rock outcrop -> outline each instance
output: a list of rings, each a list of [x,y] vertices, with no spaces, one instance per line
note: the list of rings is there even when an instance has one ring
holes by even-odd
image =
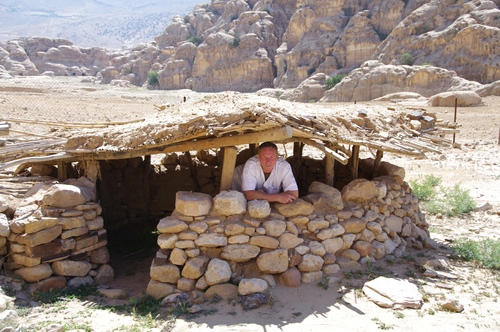
[[[213,0],[208,4],[196,6],[193,11],[182,18],[177,16],[153,42],[145,42],[128,51],[108,52],[100,48],[81,48],[64,39],[31,38],[0,44],[0,72],[3,77],[7,75],[95,75],[100,83],[109,83],[115,80],[126,81],[139,86],[149,84],[161,89],[188,89],[214,92],[228,90],[251,92],[267,88],[289,89],[298,87],[315,74],[330,76],[338,74],[346,75],[368,61],[377,61],[386,66],[371,74],[379,76],[372,81],[382,83],[383,87],[365,84],[363,96],[359,96],[361,89],[352,96],[326,97],[331,100],[367,100],[403,90],[420,93],[425,96],[460,88],[470,91],[480,89],[478,85],[457,83],[458,78],[483,84],[490,84],[500,79],[500,58],[498,47],[500,38],[499,7],[498,1],[486,0],[468,1],[446,0],[380,0],[355,2],[345,0],[333,1],[321,0],[317,1]],[[319,97],[309,95],[302,89],[293,96],[294,100],[318,100]],[[151,71],[158,73],[158,82],[148,82],[148,75]],[[411,65],[420,66],[425,65],[432,69],[412,69]],[[492,90],[485,89],[482,96]]]
[[[324,96],[320,101],[329,102],[366,101],[375,99],[390,94],[400,92],[411,92],[419,94],[425,97],[430,97],[438,92],[457,91],[474,91],[483,87],[479,82],[469,81],[457,76],[455,72],[441,68],[432,66],[385,65],[378,61],[372,60],[366,62],[357,69],[354,70],[331,90],[326,91]]]

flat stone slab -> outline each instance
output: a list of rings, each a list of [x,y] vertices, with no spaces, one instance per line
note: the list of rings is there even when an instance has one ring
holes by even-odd
[[[382,307],[387,308],[399,309],[408,308],[419,309],[423,303],[422,296],[418,290],[417,286],[405,280],[401,280],[383,277],[379,277],[371,281],[366,282],[362,290],[371,301]]]

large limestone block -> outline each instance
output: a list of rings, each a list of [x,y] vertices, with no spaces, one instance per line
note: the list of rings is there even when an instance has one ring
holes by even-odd
[[[180,266],[185,264],[188,258],[184,250],[178,248],[174,248],[171,253],[170,256],[170,261],[172,264]]]
[[[60,260],[62,261],[57,261],[52,264],[52,268],[55,274],[65,276],[83,277],[89,272],[92,267],[90,263],[83,261]]]
[[[279,244],[279,240],[276,239],[272,237],[263,235],[255,235],[257,236],[252,236],[250,239],[249,244],[261,247],[263,248],[274,249],[278,248]]]
[[[52,276],[45,279],[39,281],[35,283],[30,284],[29,291],[32,293],[36,291],[42,292],[46,292],[63,289],[67,286],[66,278],[63,276]]]
[[[365,179],[360,178],[352,181],[342,189],[342,197],[343,201],[363,202],[368,201],[375,197],[377,193],[374,183]]]
[[[26,255],[17,253],[12,255],[12,258],[15,263],[24,266],[31,267],[39,265],[41,262],[41,258],[37,257],[32,258]]]
[[[212,207],[212,197],[208,194],[192,192],[184,191],[178,191],[176,195],[175,209],[183,215],[196,217],[199,216],[207,215]]]
[[[146,293],[147,294],[151,296],[157,300],[161,298],[172,294],[175,292],[176,288],[175,286],[171,284],[158,281],[151,279],[147,286]]]
[[[34,233],[44,229],[50,228],[55,226],[59,223],[57,218],[43,218],[41,219],[32,219],[28,221],[25,225],[25,229],[24,232],[28,234]]]
[[[279,238],[279,246],[280,248],[289,249],[295,248],[304,242],[304,239],[300,238],[299,239],[296,235],[289,233],[283,233]]]
[[[366,228],[367,221],[364,219],[354,218],[350,218],[350,219],[343,221],[339,223],[345,230],[346,233],[358,233],[362,231]]]
[[[96,217],[92,219],[88,220],[84,214],[84,219],[87,220],[87,226],[90,231],[102,229],[104,226],[104,219],[101,217]]]
[[[257,219],[261,219],[265,218],[269,216],[271,212],[271,208],[269,202],[265,200],[253,200],[248,202],[247,206],[249,217]]]
[[[330,226],[330,223],[326,220],[322,218],[315,218],[311,220],[310,220],[307,226],[308,231],[312,233],[316,233],[318,231],[326,228]]]
[[[90,255],[90,259],[91,263],[96,264],[104,264],[108,263],[110,259],[110,255],[109,251],[106,247],[102,247],[92,251]]]
[[[299,287],[301,284],[301,272],[295,267],[291,267],[293,268],[290,268],[279,276],[278,281],[282,284],[289,287]]]
[[[399,176],[403,181],[405,178],[405,174],[406,176],[405,170],[404,168],[384,161],[380,163],[379,175],[382,176]]]
[[[223,235],[214,233],[203,233],[205,234],[201,234],[195,241],[195,244],[200,247],[217,247],[226,246],[227,244],[227,237]]]
[[[89,231],[87,227],[83,227],[79,228],[75,228],[70,230],[64,231],[63,231],[61,235],[61,239],[66,239],[74,237],[78,237],[88,233],[88,231]]]
[[[251,278],[249,279],[242,279],[239,284],[238,287],[238,291],[240,295],[246,295],[258,293],[265,293],[268,289],[268,284],[265,280],[258,278]]]
[[[232,272],[229,263],[223,260],[215,258],[209,262],[205,275],[207,284],[211,286],[217,284],[224,283],[230,280],[231,274]]]
[[[423,303],[422,295],[419,291],[417,285],[411,283],[405,280],[382,277],[380,277],[365,283],[362,289],[368,298],[379,306],[386,308],[402,309],[407,308],[420,309]]]
[[[315,271],[311,272],[302,272],[302,277],[301,279],[302,283],[307,284],[315,282],[317,282],[323,278],[323,271]]]
[[[338,237],[335,238],[329,239],[328,239],[321,242],[325,248],[326,252],[331,254],[335,254],[344,246],[344,242],[342,238]]]
[[[71,185],[63,184],[55,184],[47,191],[43,197],[42,201],[43,205],[47,206],[62,207],[60,208],[70,207],[83,204],[87,202],[87,199],[81,187]]]
[[[97,274],[94,278],[94,283],[97,285],[103,285],[109,283],[115,276],[115,271],[111,266],[107,264],[103,264],[97,268]]]
[[[288,218],[290,218],[301,215],[306,216],[312,214],[314,211],[314,206],[311,204],[300,198],[287,204],[275,203],[274,206],[278,211],[282,215]]]
[[[158,231],[161,233],[168,233],[170,234],[175,233],[179,233],[187,229],[188,229],[188,224],[187,224],[183,221],[171,216],[167,216],[169,217],[162,218],[159,222],[157,226]]]
[[[0,213],[2,213],[8,210],[9,206],[9,205],[6,199],[1,196],[0,197]]]
[[[46,229],[40,231],[32,234],[23,234],[17,237],[16,240],[18,243],[26,245],[30,247],[34,247],[43,244],[48,243],[60,236],[62,232],[62,227],[59,225]]]
[[[338,211],[343,209],[344,205],[342,198],[341,192],[337,189],[333,187],[318,181],[313,181],[307,190],[309,194],[320,194],[319,197],[317,195],[313,195],[309,198],[312,200],[314,197],[314,202],[308,199],[307,200],[314,205],[315,209],[323,212]]]
[[[223,253],[222,251],[221,258],[239,263],[240,262],[245,262],[250,260],[258,256],[260,252],[260,247],[254,245],[246,244],[237,244],[233,245],[229,245],[223,248]]]
[[[172,284],[176,284],[181,277],[179,267],[172,264],[160,265],[156,265],[154,261],[150,269],[150,277],[154,280],[161,282],[171,283]]]
[[[82,217],[84,216],[77,216],[75,217],[66,217],[68,218],[63,217],[57,218],[58,222],[58,224],[62,226],[63,230],[68,230],[76,228],[87,227],[87,221]],[[42,218],[45,219],[53,219],[51,218]]]
[[[163,249],[173,249],[175,246],[175,244],[179,238],[177,234],[160,234],[157,239],[157,243],[160,248]]]
[[[257,259],[257,265],[260,271],[264,273],[274,274],[279,273],[285,272],[288,268],[288,251],[285,249],[278,249],[273,251],[261,254]]]
[[[37,282],[41,280],[45,279],[49,277],[53,274],[53,271],[49,264],[45,263],[34,267],[27,267],[21,268],[15,271],[15,273],[21,276],[24,281],[28,282]]]
[[[8,237],[10,234],[10,229],[8,219],[6,215],[2,213],[0,213],[0,236],[4,237]]]
[[[452,107],[455,106],[455,101],[458,107],[467,107],[480,105],[482,103],[482,99],[479,94],[473,91],[451,91],[449,92],[444,92],[434,95],[429,98],[428,105],[431,106]]]
[[[391,215],[386,218],[385,219],[385,225],[389,227],[391,231],[393,231],[397,233],[400,233],[402,230],[403,223],[403,219],[399,217],[394,215]]]
[[[181,273],[183,277],[191,279],[197,279],[201,277],[205,272],[209,261],[209,258],[205,256],[199,256],[192,258],[187,261]]]
[[[340,224],[336,223],[332,225],[329,228],[323,229],[316,234],[317,238],[320,240],[325,240],[331,238],[332,238],[343,235],[346,231],[344,227]]]
[[[246,212],[247,201],[243,193],[238,191],[230,190],[228,191],[223,191],[214,197],[213,200],[214,209],[218,214],[226,216],[237,215]]]
[[[301,272],[314,272],[319,271],[322,269],[324,262],[323,258],[319,256],[310,254],[305,254],[307,255],[304,255],[301,262],[299,263],[298,268]]]
[[[266,232],[266,235],[273,237],[278,237],[282,235],[285,232],[286,228],[286,223],[285,221],[273,219],[274,220],[266,220],[263,224],[263,226]]]
[[[232,299],[234,299],[238,297],[238,287],[235,285],[228,283],[224,284],[218,284],[211,286],[207,289],[205,293],[205,297],[209,299],[216,295],[220,297],[225,300]]]

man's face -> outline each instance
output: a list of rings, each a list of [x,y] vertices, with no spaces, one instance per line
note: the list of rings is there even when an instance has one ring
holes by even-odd
[[[264,173],[270,173],[274,167],[278,159],[278,155],[276,150],[274,148],[270,147],[266,147],[261,149],[258,155],[259,160]]]

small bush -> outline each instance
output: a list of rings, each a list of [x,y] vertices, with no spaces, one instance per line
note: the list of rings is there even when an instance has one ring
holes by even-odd
[[[484,265],[485,267],[493,269],[500,269],[500,240],[486,239],[480,241],[476,241],[468,240],[463,239],[455,242],[452,246],[456,253],[461,256],[464,260],[478,262]]]
[[[233,39],[230,43],[229,42],[231,48],[235,48],[239,46],[240,42],[240,39],[236,37],[234,38]]]
[[[433,66],[433,64],[428,62],[424,62],[423,64],[422,62],[422,66]]]
[[[148,73],[148,77],[147,81],[149,86],[155,86],[159,84],[158,76],[158,72],[156,71],[151,71]]]
[[[476,203],[470,195],[470,190],[462,189],[458,183],[452,188],[443,190],[443,197],[436,200],[427,202],[425,206],[428,212],[432,214],[436,214],[440,213],[449,216],[454,216],[462,214],[467,214],[473,211],[476,207]]]
[[[412,65],[414,61],[414,57],[409,53],[405,53],[401,55],[401,61],[403,65],[407,65],[411,66]]]
[[[149,314],[154,314],[160,309],[161,300],[156,300],[150,295],[143,294],[143,296],[139,298],[130,300],[130,306],[132,307],[132,311],[136,314],[141,316],[145,316]]]
[[[329,90],[331,89],[339,83],[341,82],[341,80],[346,76],[338,74],[337,75],[326,78],[324,83],[327,90]]]
[[[421,201],[428,201],[436,195],[437,191],[436,187],[441,183],[441,178],[437,177],[433,175],[426,175],[423,179],[419,180],[413,180],[409,182],[412,188],[413,194]]]
[[[196,45],[196,46],[200,45],[203,41],[204,40],[200,37],[196,36],[191,36],[187,41],[192,43]]]

